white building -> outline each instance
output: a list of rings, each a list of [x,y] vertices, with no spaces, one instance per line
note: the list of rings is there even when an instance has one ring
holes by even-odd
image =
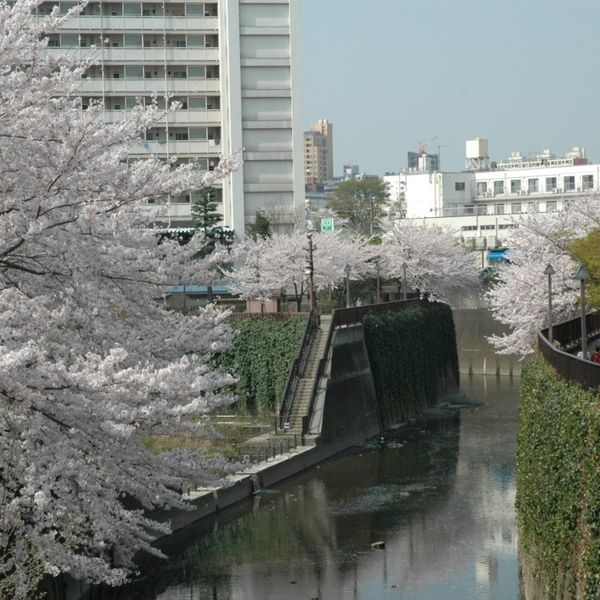
[[[281,224],[293,223],[295,211],[304,203],[303,150],[300,81],[299,0],[217,0],[202,2],[183,0],[155,2],[91,0],[79,16],[70,19],[61,32],[50,39],[48,52],[69,53],[96,61],[80,87],[84,105],[94,98],[103,100],[108,120],[122,119],[138,100],[149,102],[154,94],[164,106],[165,97],[180,101],[184,107],[148,133],[145,142],[131,147],[131,156],[149,153],[182,161],[197,160],[204,169],[213,169],[221,155],[229,155],[244,148],[244,166],[226,179],[219,194],[224,224],[241,233],[259,210],[266,206],[278,213]],[[191,196],[185,195],[148,209],[153,218],[170,226],[190,226]],[[38,11],[46,15],[57,2],[41,4]],[[66,12],[75,2],[59,2],[61,12]]]
[[[498,248],[504,246],[503,233],[518,225],[514,219],[532,213],[558,211],[572,198],[598,191],[600,187],[600,165],[589,163],[582,148],[575,148],[563,157],[555,157],[548,149],[534,158],[525,158],[519,153],[514,153],[505,161],[497,163],[489,162],[487,140],[478,139],[467,142],[466,162],[467,170],[459,172],[423,171],[413,170],[385,176],[391,199],[401,202],[406,218],[419,220],[425,223],[451,226],[457,230],[466,243],[482,248]]]

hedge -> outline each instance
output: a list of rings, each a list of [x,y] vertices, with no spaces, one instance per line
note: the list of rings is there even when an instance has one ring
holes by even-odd
[[[247,320],[233,321],[232,326],[236,332],[232,348],[216,358],[217,367],[233,374],[238,380],[231,390],[237,398],[236,405],[237,412],[261,415],[270,415],[274,413],[285,387],[292,364],[298,353],[306,325],[306,320],[302,317],[293,318],[288,320],[277,320],[266,317]]]
[[[521,542],[541,581],[547,581],[547,597],[597,599],[600,594],[600,409],[597,394],[560,379],[542,357],[538,356],[525,368],[522,378],[521,407],[517,456],[517,497],[516,502]]]
[[[432,303],[427,308],[417,307],[395,312],[367,315],[363,321],[365,340],[375,384],[377,399],[384,425],[390,425],[421,413],[427,408],[436,404],[449,376],[458,383],[458,360],[454,324],[451,309],[447,305]]]

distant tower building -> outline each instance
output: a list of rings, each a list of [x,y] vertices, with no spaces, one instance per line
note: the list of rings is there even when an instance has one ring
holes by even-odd
[[[323,182],[333,179],[333,126],[328,120],[323,119],[312,125],[310,131],[305,132],[304,137],[305,181],[305,185],[308,190],[314,191],[322,186]]]

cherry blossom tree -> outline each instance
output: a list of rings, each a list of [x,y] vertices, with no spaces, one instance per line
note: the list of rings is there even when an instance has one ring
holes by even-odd
[[[498,282],[487,294],[494,317],[512,330],[507,335],[491,337],[491,341],[500,353],[514,353],[526,356],[535,350],[538,331],[548,325],[548,298],[547,277],[543,273],[547,264],[551,264],[555,271],[552,279],[553,303],[553,319],[556,323],[576,316],[579,297],[579,282],[571,279],[577,268],[577,262],[571,257],[570,247],[575,240],[583,238],[590,232],[600,227],[600,207],[596,195],[571,201],[560,213],[540,213],[519,221],[519,226],[511,236],[509,262],[499,267]]]
[[[373,247],[383,273],[388,277],[400,278],[404,274],[403,264],[406,264],[406,273],[409,287],[416,289],[434,299],[447,301],[461,294],[472,291],[478,284],[478,273],[472,253],[467,252],[460,244],[452,232],[436,226],[423,226],[407,220],[399,220],[385,226],[381,245]]]
[[[229,379],[208,368],[208,357],[228,344],[230,334],[223,315],[210,306],[198,317],[166,311],[155,299],[183,277],[199,281],[211,273],[211,261],[192,261],[204,243],[199,235],[184,247],[168,239],[159,244],[157,233],[145,227],[147,201],[208,187],[236,166],[236,160],[224,160],[214,172],[203,173],[190,164],[177,169],[154,158],[127,162],[127,144],[140,140],[140,133],[162,117],[155,107],[134,109],[126,121],[105,125],[100,105],[82,109],[76,88],[85,67],[65,57],[53,59],[45,57],[46,36],[66,19],[56,13],[38,23],[30,16],[38,1],[19,0],[12,6],[0,4],[0,597],[28,598],[40,575],[64,573],[90,581],[117,584],[124,581],[136,550],[152,551],[151,540],[169,527],[146,518],[143,509],[184,505],[178,489],[188,478],[211,483],[221,477],[226,466],[222,460],[174,452],[155,455],[144,448],[146,437],[195,427],[187,415],[198,415],[228,400],[218,392]]]
[[[308,292],[308,281],[306,272],[308,257],[308,239],[305,231],[296,230],[292,233],[274,233],[268,238],[248,238],[237,244],[234,253],[236,265],[230,275],[244,298],[258,298],[264,300],[278,294],[283,289],[292,294],[299,310]],[[340,284],[345,276],[344,268],[348,263],[351,267],[351,279],[362,279],[370,270],[368,245],[364,241],[335,232],[331,233],[312,233],[313,249],[314,281],[316,290],[331,289]]]

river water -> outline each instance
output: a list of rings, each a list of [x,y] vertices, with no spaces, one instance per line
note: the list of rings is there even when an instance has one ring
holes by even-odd
[[[344,600],[349,599],[372,600],[455,600],[478,599],[516,600],[520,599],[514,509],[515,483],[514,464],[518,410],[518,379],[476,376],[463,379],[462,391],[469,397],[486,403],[477,409],[461,409],[460,417],[452,421],[414,430],[409,441],[389,436],[382,442],[360,446],[295,478],[217,518],[210,518],[172,538],[163,548],[170,556],[169,561],[145,563],[137,582],[120,589],[101,592],[96,597],[119,600]],[[385,547],[378,549],[371,544],[382,541]]]

